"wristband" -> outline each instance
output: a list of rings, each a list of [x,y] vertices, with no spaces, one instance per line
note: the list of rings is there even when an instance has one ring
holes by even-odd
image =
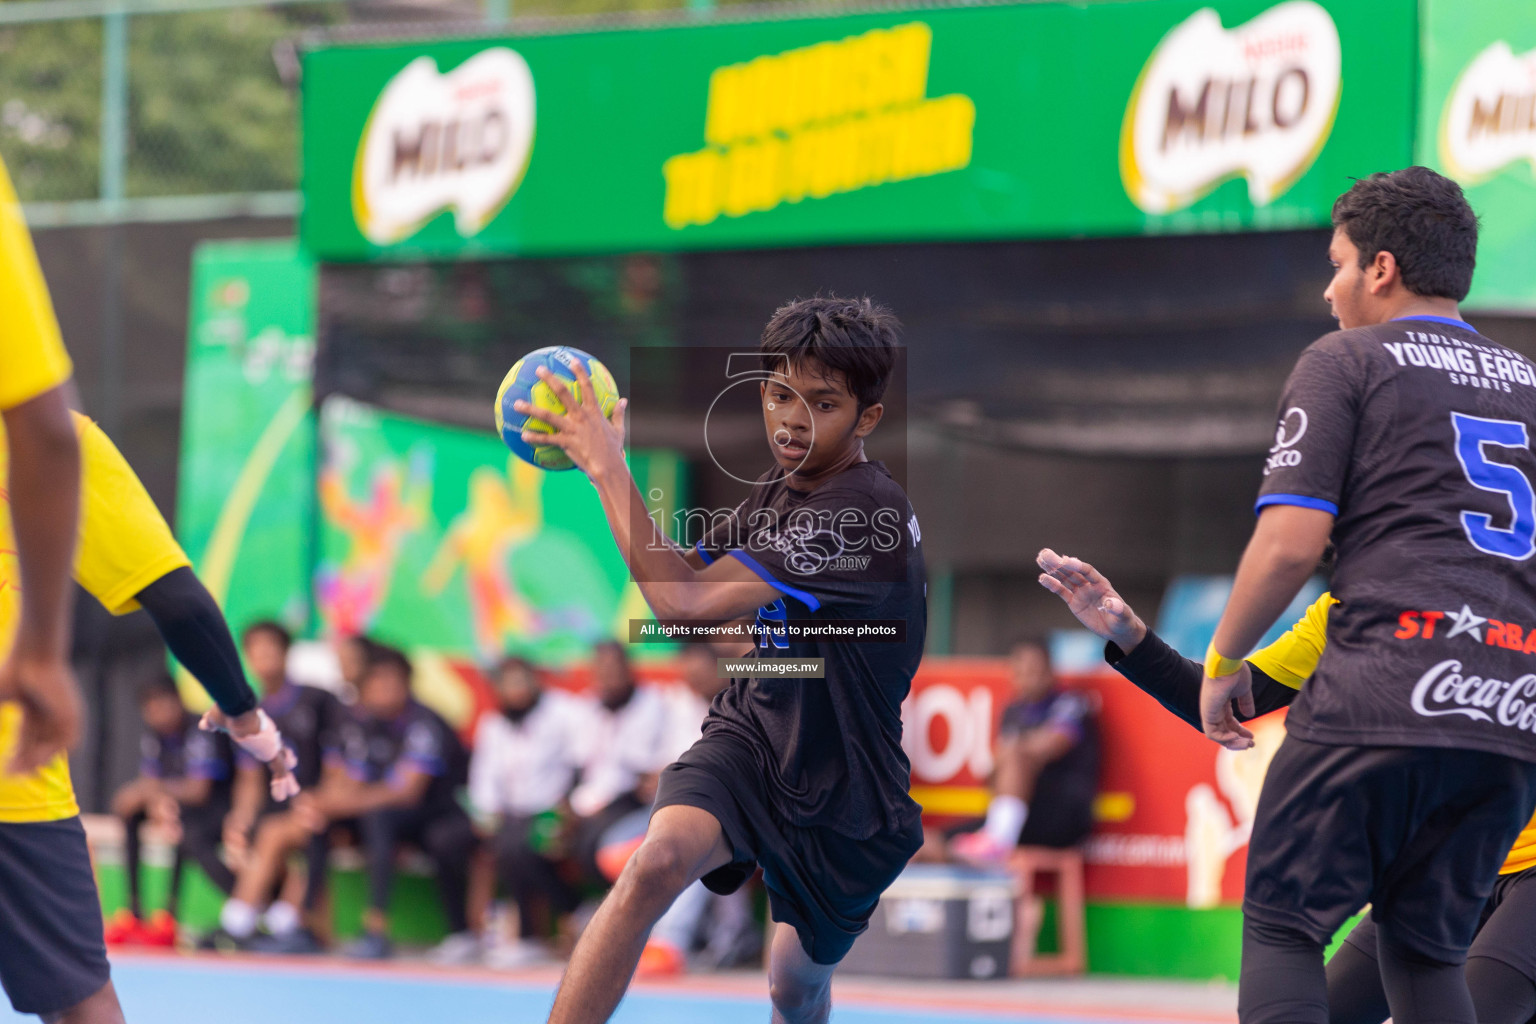
[[[1208,648],[1204,665],[1205,676],[1212,678],[1219,678],[1232,675],[1239,671],[1244,664],[1244,660],[1240,658],[1229,658],[1219,654],[1213,640]]]

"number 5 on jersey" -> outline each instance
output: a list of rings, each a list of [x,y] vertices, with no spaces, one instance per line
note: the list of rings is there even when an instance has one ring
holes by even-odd
[[[1490,419],[1452,412],[1451,417],[1455,433],[1455,452],[1468,480],[1478,489],[1504,495],[1512,508],[1512,520],[1508,529],[1492,526],[1493,517],[1486,513],[1463,510],[1459,518],[1469,541],[1478,551],[1522,562],[1536,552],[1536,492],[1527,476],[1515,466],[1488,460],[1484,445],[1492,445],[1512,449],[1530,449],[1526,424],[1516,421]]]

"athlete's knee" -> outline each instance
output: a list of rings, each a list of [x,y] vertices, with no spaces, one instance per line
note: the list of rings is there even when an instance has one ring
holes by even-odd
[[[830,1012],[830,978],[814,981],[775,972],[770,977],[770,996],[777,1018],[788,1024],[818,1024],[828,1019]]]

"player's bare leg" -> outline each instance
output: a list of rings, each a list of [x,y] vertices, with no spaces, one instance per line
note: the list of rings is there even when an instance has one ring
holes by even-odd
[[[829,1018],[831,1006],[831,979],[836,966],[816,964],[804,949],[795,928],[780,922],[775,927],[770,953],[769,968],[770,995],[772,1003],[772,1024],[824,1024]]]
[[[58,1014],[45,1015],[41,1018],[47,1024],[125,1024],[125,1019],[112,983],[110,981],[95,993],[74,1006]]]
[[[549,1024],[600,1024],[610,1018],[630,982],[650,930],[682,890],[701,876],[730,862],[732,854],[717,818],[702,809],[680,805],[663,807],[652,816],[645,840],[629,861],[578,942],[557,993]]]

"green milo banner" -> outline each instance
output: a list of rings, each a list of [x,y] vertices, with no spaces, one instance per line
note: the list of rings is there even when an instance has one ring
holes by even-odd
[[[593,488],[582,472],[548,472],[513,458],[492,430],[476,432],[395,415],[339,396],[326,400],[320,413],[321,460],[317,483],[321,523],[315,593],[322,630],[331,635],[361,633],[487,664],[510,652],[549,666],[588,658],[593,641],[628,635],[627,619],[649,615],[612,538]],[[661,483],[666,494],[678,494],[677,459],[667,454],[632,453],[631,463],[644,492]]]
[[[178,537],[235,629],[258,617],[276,617],[302,632],[310,621],[309,587],[314,471],[314,437],[310,389],[314,344],[315,270],[294,241],[206,243],[197,248],[192,263],[190,322],[177,509]]]
[[[1147,0],[1137,3],[997,5],[509,38],[319,49],[304,57],[302,238],[324,260],[724,248],[745,246],[1286,228],[1326,224],[1331,203],[1352,177],[1402,166],[1411,158],[1416,6],[1414,0]]]
[[[1417,160],[1459,180],[1481,221],[1477,270],[1468,306],[1497,310],[1530,310],[1536,307],[1536,4],[1503,0],[1426,0],[1421,31],[1423,54]]]

